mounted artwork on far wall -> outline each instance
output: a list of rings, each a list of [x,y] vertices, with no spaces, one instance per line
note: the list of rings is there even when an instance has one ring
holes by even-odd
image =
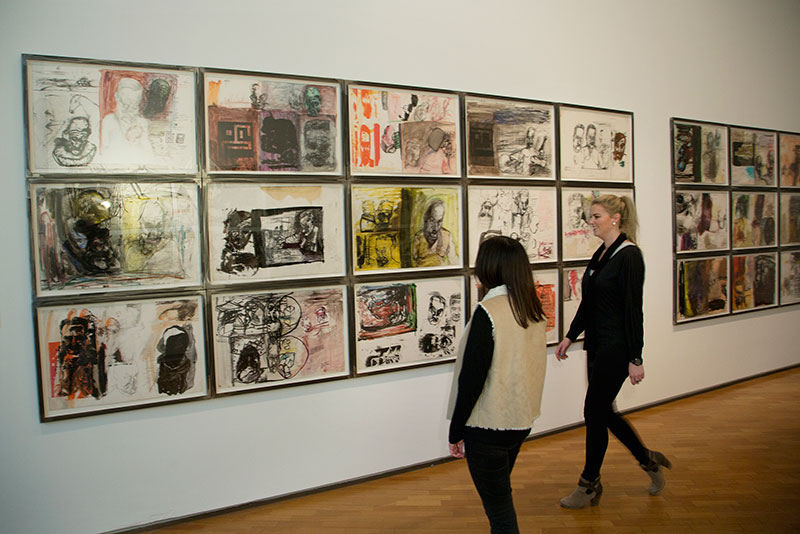
[[[729,313],[729,290],[728,277],[729,265],[728,255],[719,257],[690,259],[678,259],[676,266],[676,313],[675,322],[680,323]]]
[[[779,133],[779,159],[780,165],[779,169],[780,179],[780,186],[783,188],[791,188],[800,187],[800,134]]]
[[[776,149],[777,145],[775,132],[762,130],[731,127],[730,132],[731,178],[731,186],[748,186],[767,187],[776,185],[776,166],[777,158]]]
[[[800,303],[800,251],[781,251],[780,281],[780,305]]]
[[[216,393],[222,393],[251,390],[349,375],[348,330],[344,285],[329,288],[287,289],[241,293],[214,294],[211,299],[213,327]]]
[[[460,115],[458,94],[452,93],[373,86],[348,85],[350,166],[352,175],[420,175],[456,177],[460,175]]]
[[[605,190],[562,188],[561,226],[562,238],[562,260],[566,261],[590,259],[598,247],[602,244],[602,240],[595,236],[589,222],[591,204],[594,198],[606,194],[613,194],[619,196],[627,196],[633,200],[633,191],[629,189],[609,189]]]
[[[205,100],[204,111],[206,127],[206,168],[209,173],[340,174],[342,168],[341,145],[341,88],[338,82],[313,79],[281,77],[255,74],[247,75],[205,71],[203,78]]]
[[[29,157],[28,170],[33,175],[104,173],[129,174],[193,174],[197,172],[195,69],[154,68],[122,63],[106,64],[49,57],[25,56],[27,117]]]
[[[783,246],[800,244],[800,193],[790,193],[782,191],[780,197],[780,244]]]
[[[582,280],[587,266],[581,266],[579,267],[571,267],[562,269],[562,304],[563,314],[564,334],[568,331],[580,305],[582,298]],[[583,340],[583,331],[578,338]]]
[[[734,255],[731,260],[731,294],[732,312],[736,313],[761,308],[778,306],[777,263],[777,254],[776,252],[742,255]]]
[[[689,122],[673,119],[672,124],[673,148],[673,164],[672,175],[676,183],[697,184],[707,184],[728,185],[728,131],[726,126],[699,122]]]
[[[356,302],[356,326],[357,373],[361,374],[390,369],[453,360],[456,356],[458,342],[464,326],[464,279],[460,277],[407,281],[357,284],[355,288]]]
[[[632,113],[559,105],[560,152],[560,179],[567,180],[600,181],[633,183],[633,117]]]
[[[730,228],[729,213],[729,192],[722,191],[676,190],[674,196],[675,230],[675,246],[676,252],[690,252],[708,250],[723,250],[729,248],[729,234]]]
[[[555,179],[554,160],[555,132],[554,105],[529,101],[467,96],[465,107],[466,112],[468,177]]]
[[[546,316],[546,342],[549,344],[555,344],[560,340],[559,335],[559,316],[560,294],[559,274],[557,269],[533,270],[534,285],[537,295],[541,303]]]
[[[164,297],[143,300],[41,307],[37,309],[40,382],[43,420],[72,416],[93,414],[114,409],[129,408],[207,396],[206,362],[202,297],[197,296],[179,297]]]
[[[775,246],[777,242],[776,218],[777,214],[777,192],[739,192],[733,191],[732,196],[733,215],[732,226],[732,248],[751,248],[769,246]]]

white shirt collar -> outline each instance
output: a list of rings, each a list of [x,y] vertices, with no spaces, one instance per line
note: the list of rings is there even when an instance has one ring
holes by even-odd
[[[494,297],[502,295],[508,295],[508,290],[506,285],[501,285],[493,288],[488,291],[485,296],[483,300],[487,300]]]

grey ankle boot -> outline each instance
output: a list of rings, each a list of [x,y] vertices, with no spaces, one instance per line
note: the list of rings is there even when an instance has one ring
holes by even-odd
[[[640,464],[643,470],[647,473],[651,480],[651,484],[648,488],[648,492],[652,495],[658,495],[665,486],[666,482],[663,468],[671,469],[672,465],[670,461],[661,453],[657,451],[648,451],[648,456],[650,460],[648,465]]]
[[[599,477],[593,482],[588,481],[580,477],[577,487],[572,494],[561,499],[560,503],[562,507],[573,509],[578,509],[583,508],[590,504],[595,507],[598,504],[603,491],[603,487]]]

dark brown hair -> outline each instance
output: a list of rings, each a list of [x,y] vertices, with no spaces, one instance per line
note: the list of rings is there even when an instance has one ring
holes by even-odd
[[[476,259],[475,274],[483,287],[484,292],[501,285],[506,285],[513,314],[518,324],[524,328],[528,327],[528,320],[538,322],[545,319],[543,308],[536,293],[527,253],[521,244],[514,239],[504,236],[494,236],[487,239],[480,244]]]

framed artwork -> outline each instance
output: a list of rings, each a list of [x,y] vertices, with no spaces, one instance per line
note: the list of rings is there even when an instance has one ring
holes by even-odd
[[[672,123],[673,167],[672,172],[675,183],[685,184],[709,184],[728,185],[728,131],[726,126],[707,123],[681,121],[673,119]]]
[[[352,175],[401,175],[460,176],[460,115],[458,94],[374,86],[348,85],[350,166]]]
[[[690,252],[710,250],[724,250],[729,248],[729,234],[730,230],[729,213],[729,192],[723,191],[676,190],[674,194],[675,240],[675,252]]]
[[[793,193],[781,192],[780,201],[780,242],[781,246],[800,244],[800,193]]]
[[[800,134],[779,133],[779,158],[780,186],[785,188],[800,187]]]
[[[356,305],[356,335],[357,373],[362,374],[383,370],[452,360],[456,358],[457,344],[464,327],[464,277],[452,277],[409,281],[360,284],[355,285]]]
[[[289,289],[243,293],[214,294],[211,298],[216,393],[224,393],[259,389],[349,375],[348,331],[347,310],[344,286],[313,288]]]
[[[618,112],[559,105],[560,151],[560,176],[562,180],[575,180],[621,182],[633,182],[633,114],[628,112]]]
[[[201,285],[202,281],[198,203],[198,186],[194,183],[171,183],[125,182],[97,184],[33,184],[30,189],[32,238],[35,272],[35,293],[42,297],[116,291],[171,288]]]
[[[115,409],[130,408],[207,396],[206,361],[204,342],[203,302],[200,296],[175,297],[165,296],[153,299],[40,307],[36,310],[42,415],[44,421],[70,416],[89,415]]]
[[[800,251],[782,251],[780,255],[781,259],[780,276],[780,305],[800,303]]]
[[[107,64],[60,58],[44,58],[25,56],[25,69],[28,137],[28,171],[32,175],[99,173],[195,174],[198,170],[196,131],[196,75],[194,69],[166,68],[117,63]]]
[[[504,235],[517,239],[524,247],[531,263],[557,261],[557,235],[556,222],[557,218],[556,191],[554,187],[514,187],[470,186],[468,190],[468,210],[470,265],[474,266],[479,244],[486,238],[498,235]]]
[[[776,133],[769,131],[732,127],[730,131],[731,177],[731,184],[745,186],[776,186]]]
[[[676,260],[676,323],[681,323],[729,313],[729,289],[728,282],[729,260],[728,256],[691,259],[687,258]]]
[[[565,267],[562,271],[562,304],[564,327],[564,336],[567,333],[580,305],[582,297],[582,280],[586,269],[585,265],[577,267]],[[583,339],[583,332],[578,339]]]
[[[533,270],[534,285],[536,292],[545,313],[547,323],[546,328],[546,340],[548,345],[560,342],[559,333],[559,313],[560,293],[559,274],[557,269]]]
[[[341,138],[341,87],[338,82],[311,79],[234,74],[204,71],[204,111],[206,130],[206,168],[209,173],[221,173],[342,174]]]
[[[412,269],[441,269],[462,267],[462,248],[461,188],[457,186],[369,186],[353,185],[351,191],[353,240],[353,269],[356,274],[375,271],[390,272]]]
[[[561,188],[562,200],[561,234],[562,242],[562,259],[565,261],[590,259],[598,247],[602,244],[602,240],[595,236],[589,222],[591,203],[594,198],[604,194],[625,195],[633,198],[633,189],[611,189],[603,190],[591,189]]]
[[[341,276],[345,274],[344,197],[343,186],[339,184],[310,185],[300,184],[245,183],[215,182],[207,185],[209,258],[207,263],[211,283],[239,283],[268,280]]]
[[[777,192],[739,192],[733,191],[732,196],[733,215],[732,228],[732,242],[733,248],[749,248],[769,246],[775,246],[777,242],[776,219],[777,209]]]
[[[731,305],[733,313],[768,307],[778,306],[777,261],[777,252],[735,255],[731,259],[731,288],[732,296]]]
[[[465,106],[467,137],[467,177],[555,179],[554,146],[555,137],[553,105],[528,101],[467,96]]]

